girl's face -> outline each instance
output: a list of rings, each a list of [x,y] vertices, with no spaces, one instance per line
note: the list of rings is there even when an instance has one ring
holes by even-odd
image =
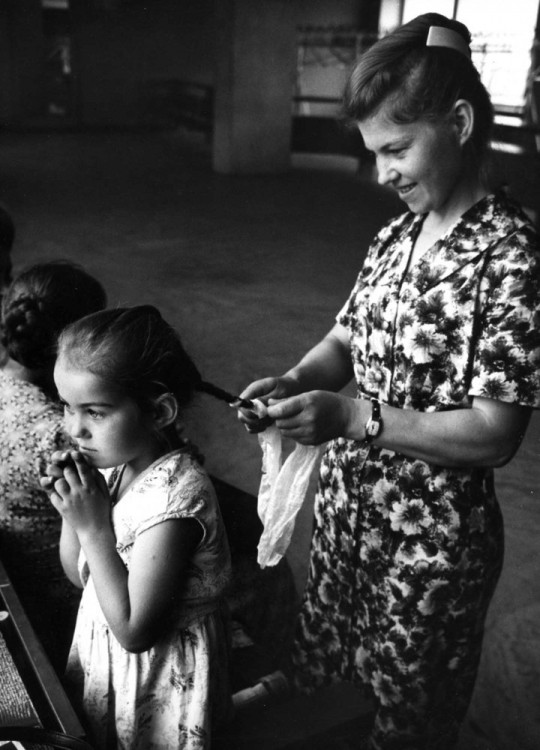
[[[393,188],[414,213],[423,214],[431,211],[444,213],[459,196],[464,173],[462,150],[457,123],[451,118],[438,122],[419,121],[407,124],[398,124],[388,118],[384,104],[373,116],[361,122],[359,128],[367,148],[375,154],[379,183]]]
[[[161,456],[162,449],[152,428],[152,418],[143,413],[135,401],[108,385],[99,376],[73,367],[62,355],[57,361],[54,372],[54,378],[64,409],[65,429],[90,464],[101,469],[127,464],[135,473],[139,473]]]

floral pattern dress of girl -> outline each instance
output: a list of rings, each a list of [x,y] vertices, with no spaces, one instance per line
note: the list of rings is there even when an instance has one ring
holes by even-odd
[[[118,551],[128,569],[133,545],[138,535],[154,525],[174,518],[196,518],[202,526],[204,534],[191,563],[189,577],[177,606],[173,609],[161,638],[147,651],[140,653],[127,652],[111,633],[104,617],[82,551],[78,562],[84,589],[66,676],[74,687],[76,703],[82,703],[96,749],[117,748],[121,750],[198,750],[210,747],[210,725],[225,719],[230,705],[226,627],[220,604],[230,576],[230,554],[215,493],[206,472],[188,453],[178,450],[166,455],[147,468],[113,507],[112,516]],[[122,472],[119,467],[105,472],[112,498]]]
[[[393,748],[411,729],[413,736],[430,721],[443,735],[457,727],[468,705],[479,660],[484,619],[501,570],[503,558],[503,524],[494,489],[492,469],[437,467],[373,445],[338,438],[327,446],[320,473],[310,570],[293,656],[299,685],[307,690],[332,680],[351,680],[373,692],[378,706],[371,742],[373,748]],[[476,203],[408,272],[407,265],[423,216],[407,213],[390,223],[375,239],[352,294],[336,320],[349,330],[355,376],[360,396],[375,396],[389,405],[426,412],[468,408],[474,395],[537,408],[540,404],[540,258],[537,235],[524,214],[501,192]]]

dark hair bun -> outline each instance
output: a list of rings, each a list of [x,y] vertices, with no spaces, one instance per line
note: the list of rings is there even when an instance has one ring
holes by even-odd
[[[1,340],[9,356],[30,370],[45,370],[51,377],[56,354],[56,340],[59,333],[66,325],[82,316],[105,307],[106,295],[100,283],[77,265],[64,261],[56,261],[32,266],[19,274],[12,282],[5,293],[2,302]]]
[[[29,297],[21,297],[13,302],[6,310],[3,321],[2,342],[12,358],[31,369],[38,369],[43,367],[47,358],[44,354],[53,342],[51,335],[47,335],[47,330],[43,320],[38,301]]]

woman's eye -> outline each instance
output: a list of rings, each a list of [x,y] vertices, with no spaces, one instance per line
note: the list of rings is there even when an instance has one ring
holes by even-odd
[[[73,410],[69,407],[69,405],[64,403],[63,405],[64,413],[71,414],[73,414]]]

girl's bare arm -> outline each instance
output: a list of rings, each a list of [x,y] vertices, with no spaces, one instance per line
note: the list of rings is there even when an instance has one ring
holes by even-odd
[[[66,556],[68,551],[68,543],[74,539],[67,535],[68,526],[73,530],[84,553],[102,611],[113,633],[122,646],[130,652],[141,652],[151,647],[162,633],[171,607],[176,601],[185,582],[190,561],[203,535],[202,526],[195,519],[177,519],[164,521],[142,532],[135,540],[128,570],[116,549],[116,539],[110,516],[111,502],[107,488],[102,476],[88,465],[81,455],[73,452],[74,464],[65,468],[63,477],[55,482],[51,500],[62,516],[66,531]]]
[[[79,588],[83,588],[78,569],[78,562],[80,550],[80,543],[77,535],[73,528],[63,519],[59,546],[61,563],[65,573],[69,580]]]
[[[191,519],[166,520],[137,536],[132,552],[129,573],[117,552],[112,528],[81,534],[81,543],[85,554],[101,608],[113,633],[122,646],[129,652],[141,652],[150,648],[160,636],[172,606],[177,602],[187,575],[189,563],[202,536],[202,528],[197,520]]]

